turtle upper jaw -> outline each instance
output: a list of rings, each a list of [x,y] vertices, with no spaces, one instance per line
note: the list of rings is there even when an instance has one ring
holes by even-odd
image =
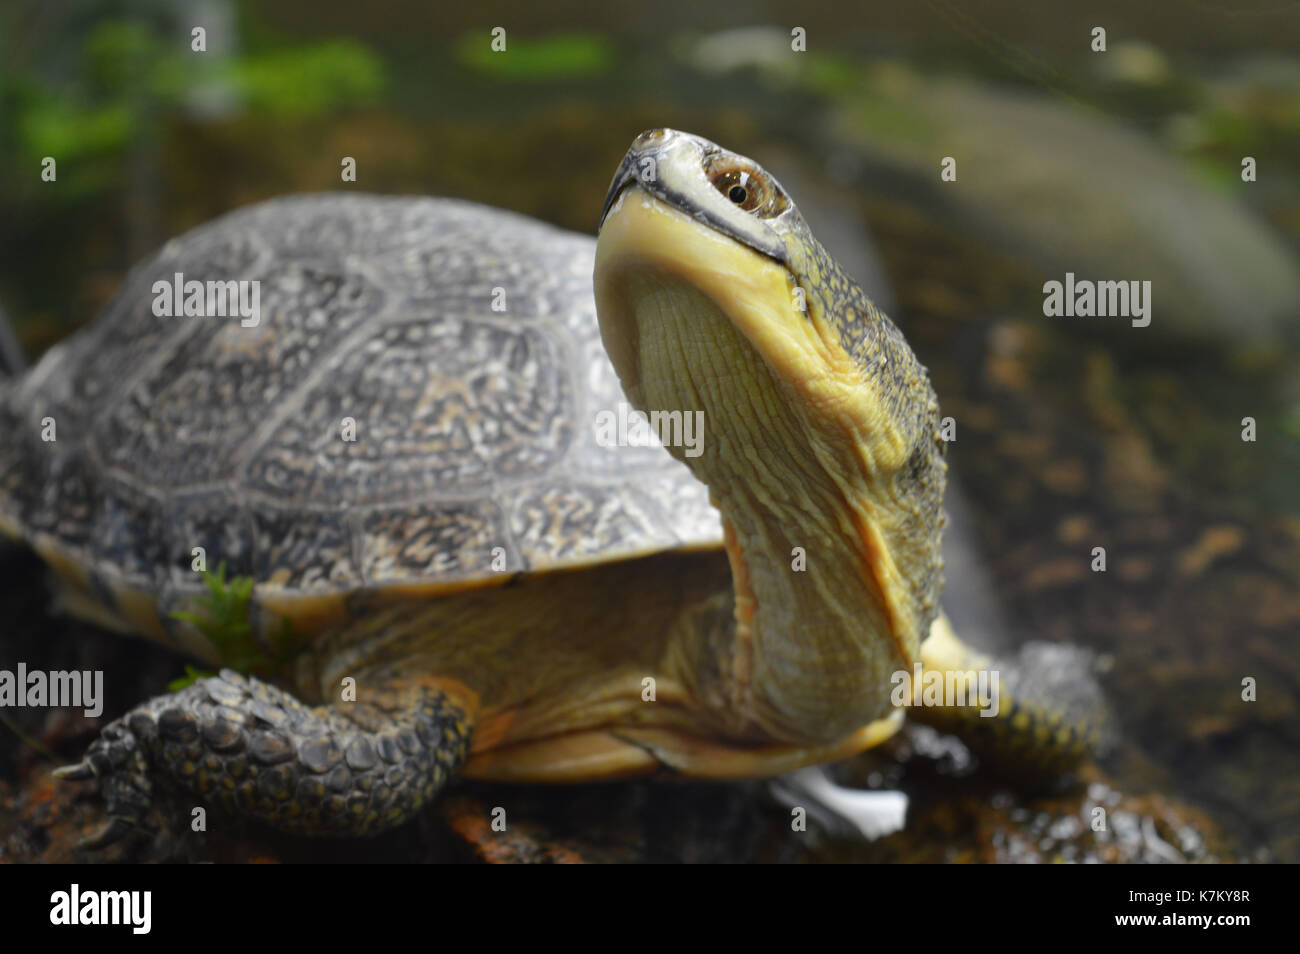
[[[737,682],[731,699],[771,736],[822,743],[847,735],[886,712],[891,673],[910,664],[917,649],[898,628],[893,602],[901,589],[892,583],[889,555],[874,524],[874,492],[861,468],[856,435],[826,387],[835,377],[823,338],[794,304],[794,278],[784,266],[635,187],[624,190],[605,218],[596,255],[595,291],[603,341],[631,402],[643,411],[704,411],[703,452],[693,458],[670,446],[707,485],[724,518],[736,597],[736,639],[724,669]]]

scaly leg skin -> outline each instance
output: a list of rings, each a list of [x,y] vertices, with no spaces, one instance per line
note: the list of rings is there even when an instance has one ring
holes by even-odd
[[[154,798],[155,781],[164,781],[231,815],[253,818],[287,832],[316,836],[368,836],[403,823],[427,804],[466,761],[472,717],[465,707],[431,682],[413,681],[384,685],[371,700],[309,708],[287,693],[254,678],[225,670],[178,692],[152,699],[106,727],[80,763],[57,770],[56,776],[75,779],[99,778],[107,806],[108,823],[82,843],[88,847],[104,847],[143,825]]]
[[[1115,742],[1114,723],[1103,692],[1093,674],[1096,660],[1090,652],[1074,647],[1042,643],[1026,643],[1014,660],[1000,660],[974,652],[958,639],[944,615],[939,615],[920,651],[925,670],[944,676],[966,674],[968,705],[923,706],[912,711],[916,718],[942,731],[956,734],[978,754],[1025,781],[1049,781],[1076,768],[1082,761],[1107,752]],[[999,674],[996,717],[987,717],[975,699],[974,681],[981,670]]]

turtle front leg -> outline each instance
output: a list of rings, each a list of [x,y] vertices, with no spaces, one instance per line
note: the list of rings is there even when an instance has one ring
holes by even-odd
[[[364,701],[309,708],[287,693],[257,679],[225,670],[178,692],[152,699],[106,727],[80,763],[56,770],[58,777],[77,779],[99,778],[107,806],[108,822],[84,843],[91,847],[107,846],[143,824],[158,782],[177,787],[232,815],[253,818],[285,831],[314,836],[368,836],[403,823],[429,802],[467,759],[472,718],[468,707],[428,680],[388,683]]]

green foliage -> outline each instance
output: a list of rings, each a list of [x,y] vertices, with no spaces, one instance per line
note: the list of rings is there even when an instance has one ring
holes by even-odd
[[[25,110],[19,118],[20,135],[32,157],[56,156],[65,169],[79,162],[118,151],[130,140],[135,126],[135,116],[125,104],[117,103],[89,109],[70,101],[50,98],[45,100],[36,108]]]
[[[215,574],[204,570],[203,578],[209,592],[197,599],[201,612],[195,613],[180,611],[172,613],[173,618],[189,623],[198,629],[214,646],[223,665],[244,673],[271,674],[286,661],[292,646],[292,627],[287,619],[282,620],[279,629],[268,637],[271,647],[270,656],[257,641],[250,617],[251,600],[254,583],[252,577],[238,576],[226,580],[226,563],[222,561]],[[171,689],[181,688],[212,674],[186,665],[186,675],[172,682]]]
[[[804,58],[796,58],[795,62],[804,67],[801,76],[802,83],[811,90],[831,98],[849,95],[862,83],[862,71],[859,65],[848,58],[840,55],[827,54],[804,64]]]
[[[201,679],[212,677],[215,673],[209,670],[200,670],[191,665],[185,664],[185,675],[171,681],[168,685],[168,691],[175,692],[186,688]]]
[[[155,30],[144,22],[114,19],[102,22],[89,33],[85,43],[81,81],[87,90],[99,91],[96,98],[118,97],[141,87],[152,86],[156,73],[156,64],[175,58],[176,54]]]
[[[324,114],[336,108],[354,106],[374,101],[385,90],[386,78],[382,62],[367,49],[351,40],[335,40],[295,49],[274,51],[247,57],[234,63],[229,77],[248,109],[269,114],[309,118]]]
[[[486,30],[477,30],[461,36],[456,45],[457,60],[464,65],[506,80],[519,81],[542,80],[595,76],[607,72],[614,63],[614,47],[608,39],[596,34],[579,33],[557,34],[539,38],[507,35],[505,51],[492,51],[490,33]]]
[[[158,140],[171,115],[216,102],[234,114],[308,119],[375,101],[388,85],[385,64],[373,51],[352,39],[332,39],[225,55],[192,53],[186,37],[179,37],[144,19],[107,19],[58,38],[62,45],[83,50],[77,69],[47,74],[36,60],[0,72],[0,154],[0,181],[18,184],[0,190],[12,201],[24,195],[70,206],[115,186],[121,177],[120,165],[132,148]],[[43,188],[34,171],[44,156],[54,156],[59,164],[59,189]],[[0,63],[19,52],[0,32]]]

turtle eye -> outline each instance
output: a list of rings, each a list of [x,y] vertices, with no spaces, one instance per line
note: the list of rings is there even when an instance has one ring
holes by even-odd
[[[769,202],[770,193],[762,179],[748,170],[741,168],[731,168],[715,174],[712,179],[714,187],[730,201],[744,211],[749,212],[761,211]]]
[[[717,158],[706,167],[707,174],[714,187],[729,201],[744,211],[761,218],[774,218],[789,208],[789,203],[778,186],[764,171],[734,157],[726,156]]]

